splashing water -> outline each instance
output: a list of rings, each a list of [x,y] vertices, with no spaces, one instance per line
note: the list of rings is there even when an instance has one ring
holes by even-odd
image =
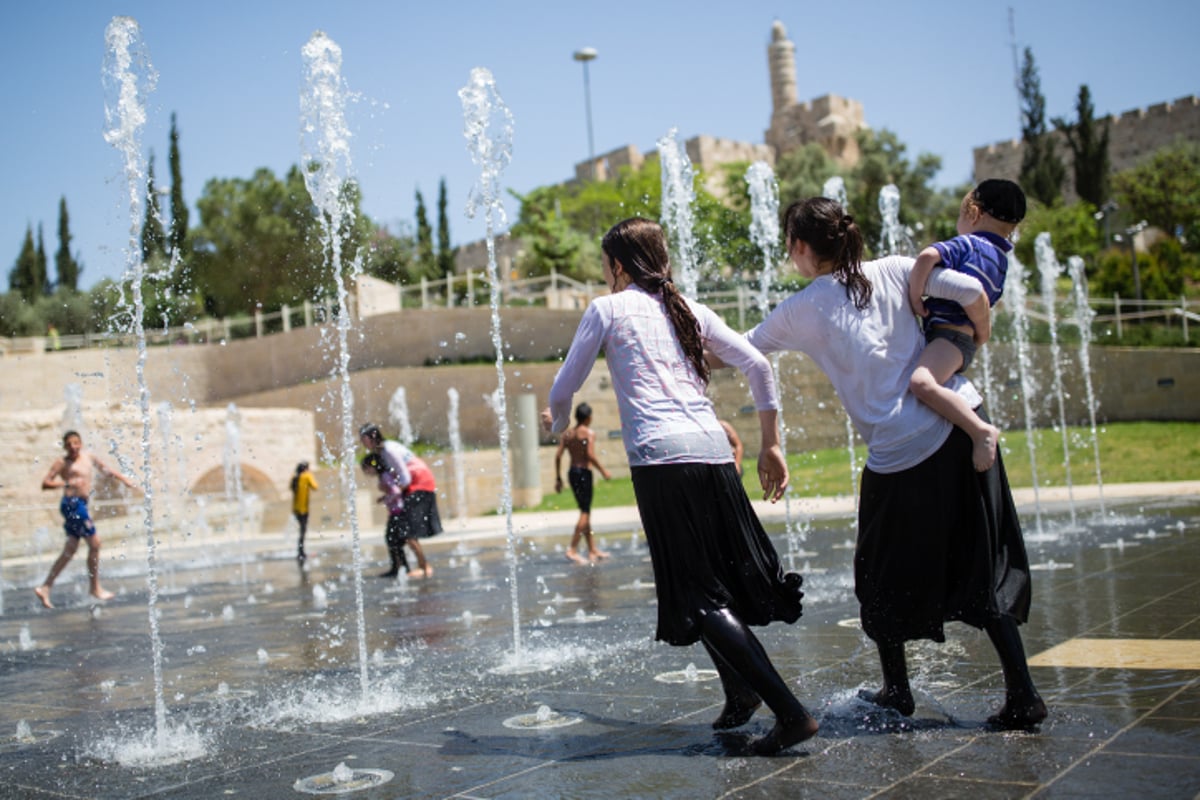
[[[1090,364],[1090,344],[1092,337],[1092,324],[1095,314],[1088,302],[1087,280],[1083,260],[1078,256],[1069,256],[1068,261],[1068,269],[1073,285],[1073,295],[1075,310],[1075,322],[1080,332],[1079,358],[1080,368],[1084,378],[1087,408],[1089,417],[1089,428],[1093,451],[1101,517],[1106,516],[1096,418],[1096,410],[1097,406],[1092,379]]]
[[[676,138],[677,129],[673,128],[657,142],[661,166],[662,204],[662,221],[675,245],[675,262],[679,267],[679,278],[681,290],[685,296],[695,299],[697,295],[698,271],[695,261],[696,248],[692,207],[695,198],[693,169],[684,147]]]
[[[407,447],[412,447],[414,440],[414,435],[410,418],[405,387],[401,386],[396,389],[388,403],[388,412],[389,418],[398,433],[399,440]]]
[[[223,453],[224,480],[225,498],[227,503],[232,503],[235,511],[241,567],[241,578],[243,587],[247,584],[247,564],[248,556],[244,544],[245,522],[245,501],[241,467],[241,424],[240,413],[233,402],[227,406],[224,426],[225,438]]]
[[[168,748],[167,712],[163,696],[162,643],[159,633],[157,606],[158,594],[152,472],[150,446],[150,396],[145,374],[147,354],[143,321],[145,308],[142,290],[145,271],[140,248],[141,201],[146,173],[141,154],[141,131],[146,121],[144,101],[156,85],[157,75],[149,59],[138,23],[130,17],[114,17],[105,30],[106,49],[103,73],[105,92],[105,140],[116,148],[123,158],[128,194],[130,221],[129,241],[126,248],[127,268],[122,278],[128,280],[133,303],[129,323],[137,348],[136,371],[142,426],[141,446],[142,460],[143,521],[146,544],[149,630],[151,641],[155,704],[154,746],[161,752]]]
[[[1057,399],[1058,415],[1063,447],[1063,462],[1072,530],[1076,527],[1076,514],[1071,473],[1070,454],[1062,378],[1061,350],[1058,342],[1056,299],[1056,282],[1062,271],[1051,244],[1050,232],[1040,232],[1035,239],[1035,256],[1040,275],[1042,296],[1049,331],[1054,395]]]
[[[346,188],[352,183],[349,142],[351,135],[345,117],[345,104],[348,93],[341,78],[342,49],[321,31],[315,31],[302,49],[305,71],[305,85],[300,96],[302,127],[302,160],[306,187],[320,213],[324,251],[327,255],[330,281],[335,285],[339,310],[337,317],[338,356],[336,374],[340,380],[342,447],[339,460],[340,475],[351,533],[356,603],[360,686],[363,698],[367,697],[369,687],[362,573],[362,557],[354,469],[358,440],[353,429],[354,404],[349,371],[350,355],[348,341],[351,327],[348,284],[361,276],[362,266],[357,254],[345,261],[341,232],[353,225],[353,210],[348,201]]]
[[[512,515],[512,479],[509,452],[509,432],[506,410],[503,342],[500,323],[500,286],[495,251],[496,228],[506,221],[500,194],[499,175],[511,160],[513,136],[513,117],[498,92],[491,72],[485,68],[473,68],[468,83],[459,92],[464,114],[464,133],[472,160],[481,170],[480,180],[472,190],[467,211],[472,219],[481,207],[485,218],[488,272],[490,284],[491,330],[498,384],[492,403],[498,420],[502,481],[501,503],[506,523],[506,538],[513,626],[513,660],[519,664],[521,660],[516,544]]]
[[[879,253],[886,255],[913,255],[914,247],[909,231],[899,219],[900,199],[900,190],[895,184],[888,184],[881,188],[878,199],[878,205],[882,220],[882,227],[879,245]]]
[[[745,178],[748,185],[751,203],[751,217],[750,238],[762,255],[758,304],[761,315],[764,319],[770,312],[770,291],[775,279],[775,272],[779,257],[780,228],[779,223],[779,202],[778,185],[773,171],[767,162],[754,162],[748,169]],[[777,352],[771,355],[772,366],[776,379],[776,400],[779,407],[780,448],[785,460],[787,455],[787,427],[783,416],[781,388],[782,380],[782,353]],[[803,533],[798,534],[791,507],[792,490],[790,485],[784,492],[785,526],[788,536],[791,565],[794,569],[797,534],[803,539]]]
[[[1040,500],[1031,398],[1037,394],[1039,388],[1033,374],[1029,338],[1029,323],[1026,308],[1027,294],[1025,284],[1026,269],[1012,250],[1008,254],[1008,264],[1005,287],[1014,319],[1013,328],[1017,352],[1017,367],[1025,422],[1027,447],[1031,468],[1031,481],[1034,494],[1037,535],[1044,536]]]
[[[839,176],[832,176],[823,183],[822,196],[833,200],[843,207],[843,211],[848,212],[848,199],[843,178]]]
[[[460,396],[456,388],[451,387],[447,389],[448,403],[448,434],[451,447],[453,464],[453,471],[455,482],[455,517],[463,521],[467,516],[467,508],[465,463],[461,433],[459,412]]]

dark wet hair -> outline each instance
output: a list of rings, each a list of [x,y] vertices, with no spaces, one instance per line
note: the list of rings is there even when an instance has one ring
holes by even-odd
[[[373,453],[368,453],[360,462],[362,468],[374,470],[377,473],[381,474],[385,471],[384,462],[379,456]]]
[[[67,430],[63,435],[61,441],[65,444],[66,440],[73,436],[79,438],[82,442],[82,437],[77,431],[73,430]]]
[[[384,439],[382,432],[378,425],[371,423],[365,423],[360,429],[359,434],[360,438],[365,437],[370,438],[373,442],[382,443]]]
[[[703,357],[703,346],[699,324],[684,298],[673,283],[666,237],[660,225],[652,220],[635,217],[618,222],[604,236],[601,243],[602,250],[612,262],[619,262],[634,284],[651,294],[660,295],[681,347],[701,380],[707,384],[709,377],[709,368]]]
[[[577,424],[582,424],[584,420],[590,418],[593,412],[591,406],[585,402],[580,402],[576,408],[575,413],[575,417]]]
[[[870,304],[873,288],[861,269],[863,250],[863,236],[853,217],[845,212],[840,204],[828,198],[814,197],[790,205],[784,213],[784,228],[788,249],[795,241],[802,241],[812,248],[820,262],[833,262],[832,275],[845,285],[848,296],[860,311]]]
[[[307,461],[302,461],[297,464],[294,477],[291,480],[291,489],[294,493],[298,487],[298,479],[300,475],[308,469],[309,465]]]

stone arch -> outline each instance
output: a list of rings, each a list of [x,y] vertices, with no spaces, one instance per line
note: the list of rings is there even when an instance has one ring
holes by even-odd
[[[243,463],[240,466],[244,491],[257,495],[265,504],[281,500],[281,494],[271,479],[263,471]],[[225,466],[221,465],[210,469],[193,482],[190,488],[191,494],[223,494],[225,490]]]

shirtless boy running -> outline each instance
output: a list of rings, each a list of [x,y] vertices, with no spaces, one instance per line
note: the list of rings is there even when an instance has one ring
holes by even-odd
[[[63,495],[60,506],[67,538],[62,552],[51,568],[45,582],[33,590],[45,608],[54,608],[50,600],[51,587],[58,576],[75,554],[81,538],[87,542],[88,548],[87,566],[90,583],[90,594],[100,600],[110,600],[114,595],[100,586],[99,577],[100,540],[88,511],[88,500],[93,488],[94,471],[98,470],[121,482],[129,488],[137,488],[131,480],[83,447],[81,436],[76,431],[68,431],[62,436],[65,455],[54,462],[42,482],[42,490],[63,489]]]
[[[608,557],[609,554],[596,546],[590,524],[590,510],[593,494],[593,478],[591,466],[595,466],[607,480],[611,475],[598,461],[595,455],[595,436],[590,427],[592,408],[586,403],[580,403],[575,412],[576,426],[563,432],[555,457],[555,492],[561,492],[563,485],[561,474],[561,459],[564,449],[569,453],[570,461],[568,479],[580,511],[580,517],[575,527],[570,545],[566,552],[567,558],[576,563],[583,564]],[[589,558],[585,559],[577,552],[581,538],[586,538]]]

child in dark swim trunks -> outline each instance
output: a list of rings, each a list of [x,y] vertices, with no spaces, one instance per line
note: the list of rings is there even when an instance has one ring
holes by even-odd
[[[66,454],[54,462],[41,483],[44,490],[62,489],[63,495],[60,506],[67,538],[62,552],[51,568],[45,582],[33,590],[45,608],[54,608],[50,598],[51,586],[75,553],[82,538],[88,545],[87,567],[90,583],[90,594],[100,600],[110,600],[114,595],[100,586],[99,577],[100,540],[88,510],[88,500],[93,488],[94,472],[98,470],[131,488],[136,488],[131,480],[83,447],[81,436],[76,431],[67,431],[61,440]]]
[[[595,455],[595,436],[590,427],[592,412],[590,405],[585,402],[579,404],[575,411],[576,426],[564,432],[555,455],[555,492],[562,492],[561,462],[564,449],[570,454],[568,480],[580,511],[580,516],[573,533],[566,555],[569,560],[579,564],[584,564],[608,557],[608,553],[599,549],[596,545],[590,523],[590,511],[593,495],[593,475],[590,468],[593,464],[607,481],[611,475],[598,461]],[[584,559],[577,550],[581,539],[586,539],[588,550],[588,558]]]

